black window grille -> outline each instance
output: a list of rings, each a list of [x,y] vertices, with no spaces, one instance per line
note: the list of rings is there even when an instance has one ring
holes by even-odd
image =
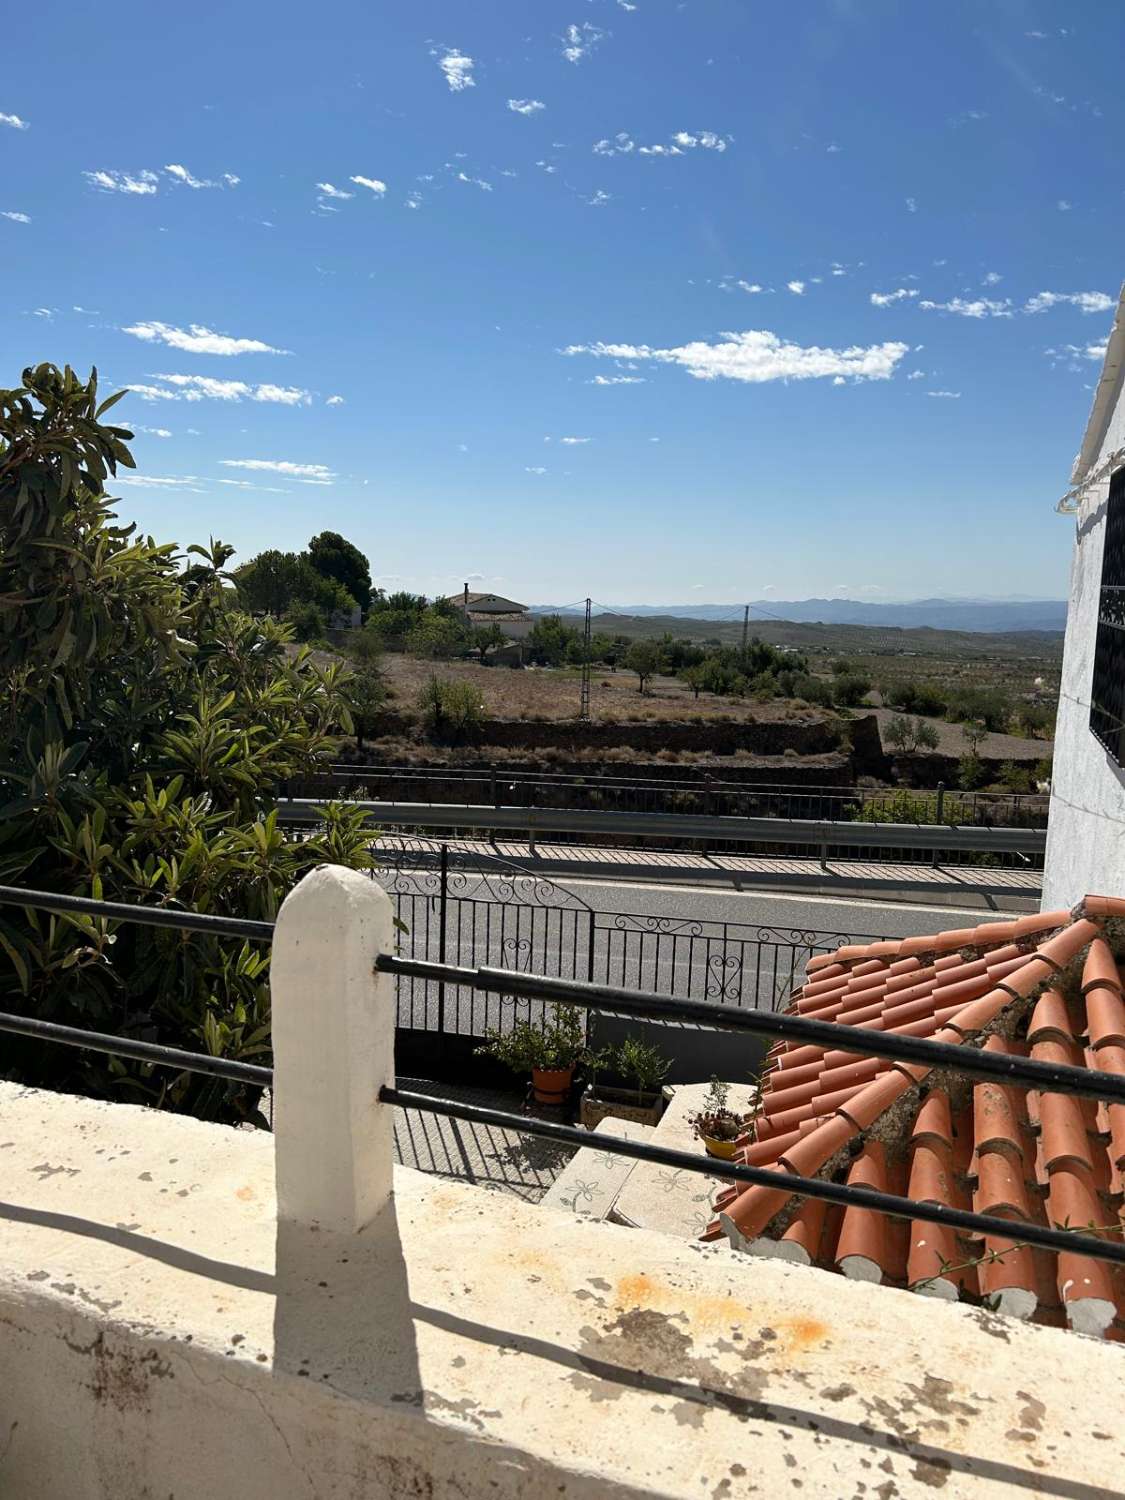
[[[1125,468],[1120,468],[1113,475],[1109,490],[1091,696],[1090,729],[1118,766],[1125,767]]]

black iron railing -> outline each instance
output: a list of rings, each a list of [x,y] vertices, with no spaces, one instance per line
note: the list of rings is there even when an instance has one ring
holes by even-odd
[[[487,991],[527,995],[603,1013],[747,1032],[815,1044],[865,1056],[916,1063],[947,1073],[1125,1105],[1125,1077],[968,1047],[754,1009],[734,1009],[614,987],[482,967],[475,969],[379,954],[374,967],[385,974],[412,974]],[[1069,1229],[979,1213],[853,1185],[712,1159],[606,1133],[597,1137],[599,1150],[733,1182],[782,1190],[786,1195],[869,1209],[899,1218],[948,1226],[978,1237],[987,1236],[1125,1266],[1125,1244]],[[193,1072],[272,1088],[271,1069],[0,1012],[0,1030]],[[0,886],[0,903],[32,909],[79,911],[101,917],[245,938],[266,936],[273,924],[92,900]],[[381,1102],[544,1138],[579,1148],[590,1143],[590,1133],[572,1126],[383,1085],[379,1092]]]

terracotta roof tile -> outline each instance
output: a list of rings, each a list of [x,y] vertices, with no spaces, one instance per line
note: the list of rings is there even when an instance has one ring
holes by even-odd
[[[740,1145],[739,1160],[804,1176],[822,1176],[1012,1219],[1012,1238],[973,1239],[944,1226],[890,1219],[876,1210],[824,1205],[777,1188],[724,1188],[705,1239],[725,1235],[738,1247],[837,1269],[846,1275],[901,1285],[935,1296],[980,1298],[1011,1315],[1113,1337],[1125,1337],[1125,1279],[1105,1264],[1074,1255],[1033,1251],[1019,1242],[1018,1221],[1069,1225],[1121,1236],[1125,1207],[1125,1107],[1001,1084],[932,1078],[926,1065],[894,1063],[833,1048],[780,1042],[769,1049],[760,1114]],[[915,938],[844,947],[809,961],[807,986],[793,997],[794,1011],[840,1024],[996,1050],[1125,1075],[1125,959],[1118,927],[1101,927],[1102,918],[1125,918],[1125,900],[1091,897],[1075,908]]]

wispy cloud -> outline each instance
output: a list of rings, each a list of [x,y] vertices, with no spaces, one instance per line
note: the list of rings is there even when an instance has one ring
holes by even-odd
[[[182,489],[199,494],[206,493],[200,486],[201,482],[197,476],[117,475],[115,483],[139,488]]]
[[[926,378],[926,372],[922,370],[913,370],[908,373],[906,377],[907,381],[914,381]]]
[[[147,401],[178,401],[197,402],[206,399],[240,402],[246,400],[291,406],[311,404],[310,392],[299,388],[283,387],[268,383],[254,384],[205,376],[173,373],[175,374],[156,374],[150,378],[165,383],[159,386],[139,383],[129,384],[129,391]]]
[[[600,188],[583,200],[590,206],[601,206],[610,201],[613,196]]]
[[[146,321],[123,327],[121,331],[144,341],[161,343],[184,352],[225,356],[233,356],[250,353],[288,354],[292,351],[277,348],[257,339],[239,338],[215,332],[201,325],[192,325],[186,330],[157,321]]]
[[[345,398],[337,394],[327,397],[325,404],[328,406],[337,406],[345,404]]]
[[[545,105],[542,101],[535,99],[518,99],[510,98],[507,102],[508,110],[527,116],[545,109]]]
[[[349,200],[355,197],[353,193],[338,188],[329,182],[318,182],[316,186],[319,194],[325,198],[337,200]]]
[[[883,308],[907,299],[919,296],[918,290],[899,287],[891,293],[882,293],[874,292],[870,294],[870,302],[874,306]]]
[[[307,483],[330,485],[338,476],[325,465],[273,460],[250,459],[220,460],[222,466],[251,471],[277,473]]]
[[[151,427],[140,424],[131,424],[134,431],[164,439],[170,438],[173,434],[170,430],[160,427]]]
[[[118,171],[96,170],[82,172],[90,185],[101,191],[122,193],[132,195],[155,195],[158,189],[159,177],[154,171],[142,170],[134,174]]]
[[[645,377],[628,375],[607,376],[599,374],[590,379],[585,383],[601,386],[629,385],[642,383],[646,383]]]
[[[906,343],[892,342],[839,349],[821,346],[803,346],[784,340],[768,330],[723,333],[718,344],[699,341],[667,349],[601,342],[568,346],[562,353],[635,361],[648,361],[678,365],[694,377],[703,380],[730,379],[751,383],[841,376],[856,380],[888,379],[909,349]]]
[[[1010,299],[999,300],[984,298],[968,300],[958,296],[946,302],[939,302],[924,298],[918,304],[921,309],[943,311],[959,316],[976,319],[993,318],[1009,318],[1014,314]]]
[[[789,292],[795,295],[804,295],[806,288],[806,282],[799,280],[790,280],[786,285]]]
[[[31,223],[31,219],[29,215],[18,211],[0,211],[0,216],[13,222],[23,224],[27,224]]]
[[[26,130],[30,128],[30,124],[17,115],[0,112],[0,126],[5,126],[19,130]]]
[[[1107,351],[1108,340],[1081,345],[1069,344],[1059,347],[1049,348],[1044,351],[1054,364],[1064,363],[1069,370],[1080,370],[1083,362],[1096,362],[1104,359]]]
[[[466,184],[475,186],[484,191],[492,192],[493,188],[492,184],[481,178],[468,175],[463,170],[459,170],[456,174],[456,180]]]
[[[1056,206],[1058,211],[1063,212],[1069,212],[1073,206],[1071,202],[1065,199],[1059,199]]]
[[[635,154],[652,157],[667,157],[682,156],[692,150],[700,148],[721,153],[727,149],[730,138],[721,136],[712,131],[691,132],[681,131],[672,135],[667,143],[644,144],[638,145],[628,132],[620,131],[612,139],[604,138],[594,143],[592,149],[595,154],[611,156]]]
[[[943,399],[960,399],[962,392],[942,389],[940,390],[930,390],[926,393],[928,397]]]
[[[998,284],[1003,278],[1001,274],[994,271],[988,271],[982,279],[982,284],[991,286]]]
[[[292,492],[282,487],[256,484],[250,481],[225,478],[219,478],[217,483],[229,487],[233,487],[241,490],[275,494],[287,494]]]
[[[368,189],[377,196],[382,197],[387,191],[387,184],[380,180],[366,177],[361,175],[353,175],[348,179],[354,184]]]
[[[177,164],[165,165],[164,171],[177,182],[192,189],[218,189],[237,186],[241,180],[237,175],[225,173],[217,180],[195,178],[183,165]]]
[[[1030,314],[1039,313],[1061,304],[1074,306],[1086,314],[1109,312],[1114,306],[1114,299],[1102,292],[1085,292],[1066,294],[1047,291],[1043,291],[1030,298],[1023,308],[1024,312]]]
[[[537,475],[544,475],[549,471],[543,466],[525,466],[525,472]]]
[[[454,48],[434,49],[429,53],[438,59],[438,64],[452,92],[459,92],[476,85],[472,74],[475,60]]]
[[[571,446],[589,444],[592,440],[589,436],[564,436],[559,439],[560,443]]]
[[[563,34],[563,45],[562,54],[565,60],[576,64],[589,54],[604,38],[607,32],[589,23],[569,24]]]
[[[904,201],[908,212],[913,213],[917,213],[917,200],[913,197],[907,197]]]

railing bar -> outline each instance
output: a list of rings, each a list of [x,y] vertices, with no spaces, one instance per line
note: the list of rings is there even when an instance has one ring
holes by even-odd
[[[1042,1090],[1125,1103],[1125,1078],[1106,1072],[1032,1060],[958,1044],[944,1043],[755,1008],[720,1007],[706,1002],[678,1000],[655,994],[481,967],[457,971],[462,982],[483,989],[571,1003],[591,1009],[667,1022],[689,1022],[724,1030],[734,1030],[795,1039],[859,1055],[913,1063]],[[435,975],[442,965],[379,954],[375,966],[382,971]]]
[[[164,1045],[78,1029],[34,1018],[0,1012],[0,1030],[60,1044],[126,1057],[135,1060],[267,1087],[273,1086],[273,1070],[266,1067],[190,1052]]]
[[[601,1151],[755,1186],[784,1190],[790,1196],[818,1198],[829,1202],[865,1208],[907,1220],[936,1223],[1020,1243],[1125,1265],[1125,1245],[1023,1221],[976,1213],[941,1204],[919,1201],[857,1185],[839,1184],[780,1171],[745,1166],[659,1146],[648,1140],[633,1140],[600,1131],[596,1137],[582,1128],[385,1086],[378,1091],[381,1102],[421,1110],[583,1147],[592,1145]]]
[[[84,914],[111,920],[124,920],[146,925],[272,942],[274,922],[238,918],[102,900],[0,885],[0,905]]]

